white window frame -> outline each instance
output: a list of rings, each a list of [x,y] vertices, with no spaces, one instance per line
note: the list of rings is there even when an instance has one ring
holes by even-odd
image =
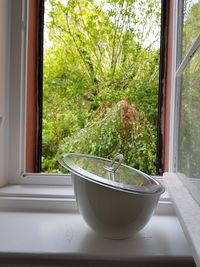
[[[27,94],[26,90],[27,86],[27,54],[28,32],[28,7],[29,1],[25,0],[11,1],[11,22],[10,29],[11,33],[10,62],[10,95],[9,102],[10,100],[9,129],[9,152],[8,184],[30,184],[63,185],[71,185],[71,180],[70,175],[56,174],[24,173],[25,167],[25,151],[26,145],[24,141],[26,134],[26,103],[25,99]],[[16,64],[17,61],[20,64]]]
[[[19,182],[19,178],[24,168],[25,164],[24,152],[25,148],[24,139],[25,141],[25,130],[24,126],[26,110],[25,102],[26,94],[25,90],[26,86],[26,75],[27,61],[26,57],[27,53],[27,8],[26,1],[12,1],[10,7],[11,11],[10,17],[11,21],[10,28],[11,35],[10,40],[10,79],[9,112],[9,164],[8,175],[10,184],[15,184]]]
[[[10,122],[9,149],[9,165],[8,178],[9,176],[8,184],[22,184],[60,185],[64,185],[68,186],[71,185],[71,179],[70,175],[58,174],[27,173],[24,172],[25,168],[25,151],[26,145],[24,141],[26,136],[26,99],[27,91],[26,93],[27,83],[27,58],[28,50],[27,52],[28,34],[28,5],[29,1],[25,0],[19,0],[15,1],[12,1],[11,11],[14,11],[11,17],[11,45],[10,78],[11,82],[10,87],[10,114],[9,118]],[[20,67],[13,62],[20,62]]]
[[[175,168],[176,156],[176,149],[174,145],[175,139],[175,133],[176,117],[178,117],[173,115],[177,113],[176,104],[176,92],[175,87],[176,75],[175,77],[176,69],[176,62],[177,42],[177,23],[174,23],[177,19],[178,7],[178,1],[174,1],[173,5],[173,31],[172,56],[172,60],[171,79],[171,88],[170,107],[170,119],[169,128],[170,126],[169,133],[169,156],[168,171],[170,172],[174,172]]]
[[[27,30],[28,15],[28,8],[29,0],[3,0],[0,4],[1,10],[0,9],[1,20],[0,31],[3,41],[0,45],[0,68],[1,72],[0,76],[1,80],[0,89],[0,121],[1,119],[0,133],[0,210],[20,210],[63,211],[67,212],[76,211],[77,207],[75,198],[71,183],[71,178],[69,175],[49,174],[28,174],[24,173],[25,161],[25,142],[26,130],[25,126],[26,122],[26,105],[25,101],[26,97],[27,48],[28,33]]]
[[[170,112],[169,155],[169,165],[168,172],[164,173],[163,178],[166,184],[174,205],[181,224],[191,248],[191,251],[195,260],[196,265],[200,267],[200,227],[199,223],[200,219],[200,207],[193,194],[188,190],[189,186],[181,177],[180,173],[177,173],[178,145],[178,129],[177,125],[179,125],[179,99],[180,93],[176,85],[176,81],[181,75],[183,71],[197,50],[200,49],[200,33],[191,45],[182,61],[178,67],[177,64],[178,35],[178,23],[180,23],[179,10],[178,5],[183,1],[173,1],[173,24],[172,67],[172,71],[170,108]]]
[[[9,111],[7,120],[9,120],[9,127],[7,130],[8,142],[7,151],[3,151],[2,154],[8,153],[7,159],[8,163],[7,174],[6,179],[8,180],[3,184],[7,187],[0,189],[0,209],[28,207],[47,208],[53,209],[55,207],[63,209],[74,207],[75,209],[75,198],[72,189],[71,175],[55,174],[29,173],[24,173],[25,165],[25,151],[26,145],[24,141],[26,136],[26,104],[27,66],[28,18],[28,5],[30,0],[16,0],[14,1],[9,1],[9,5],[10,17],[9,15],[10,24],[5,26],[6,31],[8,31],[9,38],[7,50],[9,50],[10,57],[9,86]],[[161,198],[161,202],[166,201],[166,206],[168,205],[169,197],[165,195]],[[40,206],[38,206],[38,202],[42,201]]]
[[[176,86],[177,78],[181,77],[182,74],[185,68],[192,58],[197,50],[200,48],[200,33],[191,45],[187,52],[185,56],[182,60],[179,66],[177,66],[177,61],[178,39],[178,29],[180,21],[179,12],[178,7],[180,3],[179,1],[174,1],[173,10],[173,19],[174,23],[173,24],[174,28],[173,29],[173,46],[172,51],[173,49],[172,60],[172,73],[171,88],[170,111],[170,130],[169,153],[169,172],[177,172],[177,168],[178,146],[178,130],[177,125],[179,125],[179,91],[178,91]]]
[[[172,71],[171,92],[171,96],[170,103],[171,107],[170,112],[170,131],[169,154],[169,167],[168,172],[174,173],[179,175],[179,176],[189,189],[194,192],[194,196],[196,199],[200,199],[197,190],[194,185],[187,181],[184,174],[178,172],[178,168],[177,164],[178,158],[178,144],[179,128],[178,126],[180,122],[179,120],[180,108],[180,90],[182,89],[177,86],[177,81],[182,75],[184,70],[188,64],[192,59],[196,52],[200,50],[200,31],[196,38],[190,46],[187,51],[185,56],[180,60],[177,53],[178,49],[181,44],[178,39],[179,24],[181,24],[181,17],[179,13],[179,5],[183,2],[174,1],[173,12],[174,10],[173,17],[173,22],[174,20],[173,27],[174,25],[173,32],[173,43],[172,66]],[[178,59],[180,62],[179,66],[177,63]],[[189,179],[192,180],[192,178]]]
[[[11,35],[10,60],[10,94],[9,133],[9,140],[8,157],[9,161],[8,176],[8,184],[26,184],[61,185],[71,185],[71,180],[70,175],[56,174],[28,173],[24,173],[25,165],[25,149],[26,145],[24,141],[26,134],[26,100],[25,102],[27,91],[26,93],[27,75],[27,48],[28,32],[27,28],[28,20],[28,5],[29,1],[23,0],[18,0],[16,1],[12,1],[11,10],[11,23],[10,27]],[[169,164],[168,168],[169,172],[176,172],[176,166],[177,148],[177,132],[175,131],[178,117],[173,115],[178,113],[177,105],[176,78],[177,74],[179,75],[185,63],[193,52],[195,47],[195,45],[181,65],[177,71],[176,68],[177,35],[177,23],[174,23],[173,40],[173,54],[172,77],[172,86],[170,104],[170,128],[169,151]],[[176,21],[178,16],[178,1],[174,1],[174,21]],[[15,62],[20,62],[20,66],[16,64]]]

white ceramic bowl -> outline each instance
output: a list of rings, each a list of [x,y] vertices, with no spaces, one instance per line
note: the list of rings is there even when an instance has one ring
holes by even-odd
[[[151,193],[143,193],[124,190],[120,188],[113,188],[112,186],[100,183],[100,182],[89,179],[87,177],[71,172],[71,174],[74,190],[78,206],[81,214],[89,226],[95,231],[105,237],[111,239],[123,239],[127,238],[144,227],[151,217],[157,205],[160,195],[164,192],[164,188],[159,184],[160,188],[157,192]],[[62,166],[66,165],[61,162]],[[153,181],[158,182],[153,179]]]

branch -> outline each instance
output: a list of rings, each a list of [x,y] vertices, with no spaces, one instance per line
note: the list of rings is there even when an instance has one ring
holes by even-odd
[[[112,55],[111,60],[111,70],[113,69],[113,65],[115,56],[115,47],[117,34],[119,26],[120,21],[120,17],[122,13],[123,8],[125,0],[123,0],[123,2],[121,6],[120,13],[119,11],[119,16],[117,16],[119,17],[115,16],[115,27],[116,25],[115,29],[113,43]],[[113,73],[113,71],[111,72]],[[113,76],[113,74],[111,75]]]
[[[68,13],[66,13],[66,19],[68,32],[72,39],[75,45],[77,51],[84,64],[86,70],[93,84],[94,80],[93,77],[92,77],[89,69],[86,62],[85,61],[84,57],[83,57],[80,49],[72,32],[71,31],[71,30],[68,19]]]

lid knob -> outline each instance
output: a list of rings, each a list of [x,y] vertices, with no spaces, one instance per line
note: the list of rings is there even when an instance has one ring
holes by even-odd
[[[123,159],[123,155],[121,154],[119,154],[115,156],[112,161],[110,166],[105,166],[104,169],[110,172],[111,172],[115,173],[121,164],[121,163]],[[117,161],[118,163],[114,168],[112,167]]]

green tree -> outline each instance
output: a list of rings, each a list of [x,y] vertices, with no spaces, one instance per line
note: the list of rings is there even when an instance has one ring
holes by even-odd
[[[149,166],[141,167],[142,163],[145,159],[144,154],[155,160],[157,101],[159,59],[159,50],[154,47],[154,42],[159,34],[154,32],[159,23],[160,15],[160,1],[156,0],[141,1],[127,0],[110,0],[106,1],[86,0],[69,0],[63,5],[63,1],[47,0],[45,6],[50,7],[47,26],[49,34],[50,46],[44,52],[44,96],[43,129],[43,171],[57,171],[59,167],[56,162],[57,150],[61,153],[69,151],[70,143],[81,138],[81,146],[90,146],[87,142],[92,142],[87,137],[89,131],[91,135],[98,137],[98,128],[107,129],[107,143],[111,142],[109,148],[103,148],[104,142],[97,142],[93,140],[92,149],[86,149],[85,152],[109,157],[123,148],[122,144],[118,150],[114,148],[116,142],[123,144],[123,135],[119,131],[123,125],[119,118],[119,114],[115,112],[115,118],[119,123],[109,128],[105,118],[110,116],[110,108],[116,107],[120,101],[128,101],[137,107],[142,121],[138,124],[143,126],[144,133],[140,133],[144,139],[139,138],[139,132],[130,131],[129,139],[140,140],[140,147],[143,142],[143,148],[139,147],[136,154],[137,141],[134,141],[134,149],[135,159],[128,160],[128,154],[131,154],[131,143],[122,151],[127,157],[127,163],[151,173],[156,172],[153,160],[149,160]],[[153,139],[150,151],[147,142],[152,135]],[[78,147],[74,146],[74,150],[79,151]],[[94,123],[95,117],[98,123]]]

